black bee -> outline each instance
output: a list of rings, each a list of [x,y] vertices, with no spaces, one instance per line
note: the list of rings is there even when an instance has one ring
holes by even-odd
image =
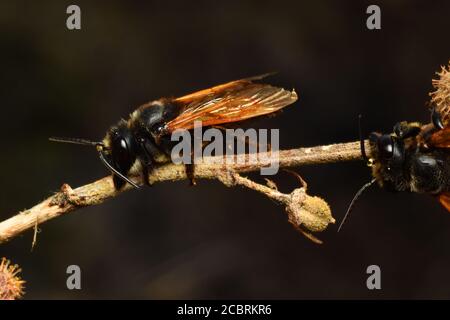
[[[373,179],[359,190],[353,199],[339,227],[338,231],[340,230],[355,202],[364,190],[376,182],[384,189],[395,192],[403,191],[434,195],[446,209],[450,212],[450,120],[450,108],[442,107],[431,109],[431,122],[425,125],[415,122],[409,123],[404,121],[398,123],[394,126],[393,133],[383,134],[376,132],[370,133],[369,142],[371,158],[367,157],[365,150],[365,141],[360,137],[362,158],[371,166]]]
[[[203,90],[178,98],[162,98],[145,104],[141,106],[131,114],[128,120],[120,120],[118,124],[109,129],[104,139],[100,142],[96,142],[82,139],[60,138],[50,138],[54,141],[96,146],[100,159],[113,174],[114,187],[118,190],[126,183],[139,187],[129,177],[141,173],[145,184],[149,184],[148,174],[156,165],[169,162],[172,145],[171,133],[178,129],[190,130],[194,128],[194,121],[202,121],[202,126],[205,127],[241,121],[275,112],[297,101],[297,95],[295,91],[291,91],[265,84],[253,82],[265,78],[266,74],[254,77],[234,81]],[[193,166],[185,168],[193,180]]]

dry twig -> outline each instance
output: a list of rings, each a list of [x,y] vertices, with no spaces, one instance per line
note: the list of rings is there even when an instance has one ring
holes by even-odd
[[[36,228],[37,221],[41,224],[49,220],[73,211],[82,207],[100,204],[106,200],[132,188],[129,184],[120,191],[115,190],[110,175],[92,183],[73,189],[68,184],[64,184],[60,191],[31,208],[21,212],[0,223],[0,244],[5,242],[29,229]],[[323,146],[279,151],[279,167],[283,168],[314,164],[322,164],[356,160],[361,158],[359,142],[350,142]],[[195,171],[195,178],[202,179],[212,179],[223,178],[227,172],[242,173],[256,171],[263,167],[270,165],[271,156],[257,157],[264,160],[250,163],[246,161],[236,161],[231,164],[218,165],[218,157],[205,158],[201,164],[196,164]],[[151,184],[164,181],[171,181],[187,179],[184,165],[167,164],[156,169],[148,176]],[[296,222],[297,226],[301,222],[306,229],[308,225],[304,220]],[[288,201],[279,199],[289,208]],[[247,155],[241,155],[234,160],[239,160],[240,156],[247,159]],[[135,177],[133,181],[140,183],[139,178]],[[298,201],[304,199],[300,197]],[[307,230],[314,231],[312,228]]]
[[[307,183],[296,173],[290,170],[298,179],[302,186],[293,190],[290,194],[286,194],[279,192],[273,181],[267,179],[267,186],[259,184],[232,171],[224,171],[217,177],[221,182],[230,187],[239,185],[254,190],[263,194],[281,204],[285,206],[289,221],[297,229],[307,238],[316,243],[320,244],[323,243],[310,232],[320,232],[326,229],[330,223],[335,223],[335,219],[332,217],[330,208],[324,199],[315,196],[311,196],[306,193],[307,189]]]

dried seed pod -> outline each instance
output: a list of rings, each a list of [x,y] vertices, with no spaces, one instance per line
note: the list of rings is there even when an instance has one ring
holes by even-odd
[[[443,123],[446,124],[449,122],[450,118],[450,61],[447,67],[442,66],[441,71],[438,73],[439,79],[433,79],[432,82],[435,91],[430,93],[431,99],[432,104],[440,114],[442,118]]]
[[[229,170],[218,176],[218,179],[228,187],[240,185],[259,192],[280,203],[284,204],[288,215],[289,222],[306,237],[316,243],[323,243],[310,232],[320,232],[326,229],[330,223],[335,223],[335,219],[332,216],[330,208],[324,199],[316,196],[311,196],[306,193],[307,187],[307,183],[302,179],[300,175],[293,171],[289,170],[284,170],[295,176],[299,181],[302,187],[295,189],[289,194],[284,194],[277,190],[275,183],[267,179],[266,180],[269,186],[262,185],[241,176],[237,173]]]
[[[18,275],[21,271],[18,265],[11,265],[9,260],[2,258],[0,265],[0,300],[12,300],[19,299],[23,294],[23,289],[25,281],[22,280]]]
[[[325,230],[330,223],[335,223],[335,219],[332,217],[331,210],[326,201],[319,197],[306,194],[305,188],[297,188],[291,194],[291,199],[286,208],[288,214],[289,222],[298,228],[302,227],[312,232],[320,232]]]

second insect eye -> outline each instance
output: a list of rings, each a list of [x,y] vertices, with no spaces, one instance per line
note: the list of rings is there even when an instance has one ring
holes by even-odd
[[[115,149],[116,157],[115,155],[116,160],[116,164],[117,163],[121,166],[126,165],[129,161],[129,152],[128,145],[125,139],[123,138],[118,138],[115,143],[116,147]]]
[[[388,159],[392,158],[393,154],[394,144],[392,137],[388,135],[384,135],[379,138],[378,145],[378,147],[381,157]]]

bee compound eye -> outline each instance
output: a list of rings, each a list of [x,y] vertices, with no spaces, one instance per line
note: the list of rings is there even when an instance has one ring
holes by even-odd
[[[394,142],[391,136],[387,135],[384,135],[379,138],[378,143],[378,147],[380,154],[384,159],[388,159],[392,158],[394,149]]]
[[[121,138],[119,143],[121,148],[125,150],[128,150],[127,144],[125,140],[126,139]]]
[[[126,166],[129,163],[130,159],[129,147],[127,142],[125,138],[121,137],[117,139],[116,139],[114,143],[114,148],[113,146],[114,153],[113,157],[117,166],[120,167]]]

